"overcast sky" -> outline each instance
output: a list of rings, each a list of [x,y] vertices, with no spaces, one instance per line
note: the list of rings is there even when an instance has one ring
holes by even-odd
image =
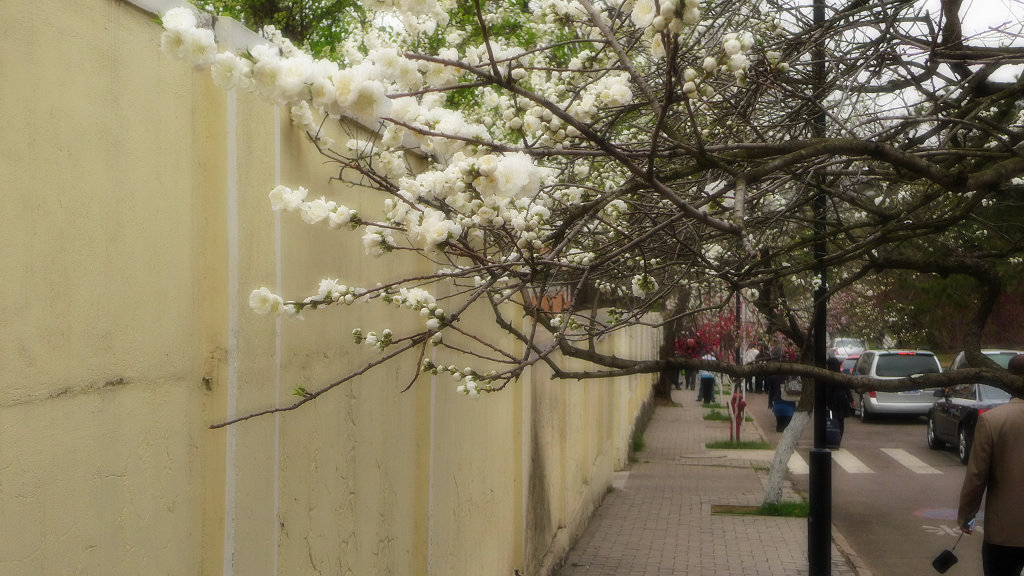
[[[999,36],[1006,43],[1007,33],[1015,35],[1014,45],[1024,45],[1024,0],[964,0],[961,10],[964,20],[963,32],[969,43],[976,45],[991,45],[996,46],[1000,44],[990,36],[986,39],[986,33],[996,28],[1002,28],[1005,32]],[[1004,66],[993,78],[1004,81],[1014,81],[1024,69],[1022,65]],[[935,16],[939,13],[940,0],[921,0]]]

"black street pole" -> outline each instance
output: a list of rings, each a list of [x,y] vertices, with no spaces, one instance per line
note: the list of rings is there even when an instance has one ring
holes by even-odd
[[[829,576],[831,572],[831,500],[831,452],[826,447],[826,383],[816,379],[814,386],[813,422],[814,446],[810,453],[809,464],[808,568],[810,576]],[[814,364],[819,368],[826,368],[827,279],[825,261],[827,254],[826,235],[827,199],[821,178],[817,177],[813,201],[814,221],[813,255],[819,282],[814,292],[814,310],[812,331]],[[813,19],[819,38],[813,52],[814,97],[819,105],[812,122],[812,129],[815,137],[824,138],[826,118],[823,106],[826,76],[825,53],[821,31],[825,20],[825,0],[813,0]]]
[[[826,448],[826,402],[827,384],[817,379],[814,386],[813,426],[814,446],[810,453],[809,464],[808,564],[810,576],[829,576],[831,568],[831,485],[831,451]],[[825,357],[826,344],[825,339],[827,304],[826,276],[823,262],[825,257],[824,220],[827,207],[825,194],[819,191],[814,197],[815,227],[814,255],[817,263],[820,283],[814,293],[814,317],[813,332],[814,362],[817,367],[824,368],[826,364]]]

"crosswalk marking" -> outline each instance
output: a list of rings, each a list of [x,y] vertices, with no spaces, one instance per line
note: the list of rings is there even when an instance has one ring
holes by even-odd
[[[942,474],[941,471],[925,463],[905,450],[896,448],[883,448],[882,451],[904,466],[916,473],[921,474]]]
[[[917,474],[944,474],[941,470],[933,467],[904,449],[896,448],[880,448],[881,451],[907,469]],[[874,474],[874,471],[846,449],[832,450],[832,460],[848,474]],[[809,475],[809,466],[799,453],[794,452],[788,463],[788,471],[794,475]]]
[[[855,474],[872,474],[875,472],[845,449],[834,450],[832,456],[834,461],[848,473]]]

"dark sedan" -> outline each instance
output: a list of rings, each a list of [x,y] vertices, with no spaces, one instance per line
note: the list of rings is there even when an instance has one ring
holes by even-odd
[[[941,400],[936,401],[928,414],[927,441],[929,447],[933,449],[941,449],[947,446],[955,446],[961,463],[967,464],[973,439],[975,423],[979,414],[1009,401],[1010,394],[1000,389],[984,384],[962,384],[934,392]],[[1007,366],[1009,359],[1016,355],[1018,351],[1000,350],[983,350],[983,353],[1003,367]],[[964,354],[960,353],[950,367],[950,371],[966,367]]]
[[[936,402],[929,414],[927,434],[929,448],[940,449],[948,445],[955,446],[961,463],[967,464],[974,433],[974,426],[979,414],[1009,401],[1010,395],[1005,391],[983,384],[964,384],[935,392],[937,396],[943,396],[942,400]]]

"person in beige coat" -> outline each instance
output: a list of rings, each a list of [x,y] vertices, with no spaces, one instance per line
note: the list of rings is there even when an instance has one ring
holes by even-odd
[[[975,428],[974,439],[959,502],[958,522],[963,532],[969,535],[973,530],[973,521],[980,507],[983,496],[987,492],[984,520],[984,539],[982,549],[984,576],[1019,576],[1024,568],[1024,399],[1014,397],[1006,404],[983,413],[979,417]]]

